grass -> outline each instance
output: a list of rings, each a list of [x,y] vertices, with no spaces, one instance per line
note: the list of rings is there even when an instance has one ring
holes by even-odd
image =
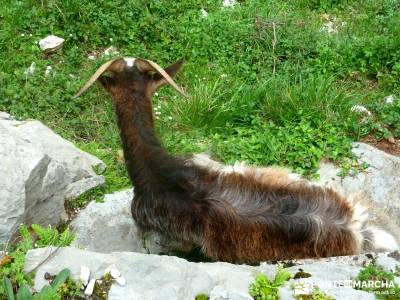
[[[101,55],[104,49],[112,45],[123,55],[150,58],[165,66],[183,56],[188,62],[176,81],[185,86],[192,98],[183,99],[169,88],[162,89],[154,100],[158,118],[157,129],[168,150],[177,154],[210,150],[216,158],[226,162],[244,160],[252,164],[275,164],[289,167],[303,174],[313,176],[321,158],[327,158],[345,166],[352,166],[351,143],[368,134],[373,134],[380,138],[400,137],[400,113],[398,101],[390,107],[384,104],[384,97],[391,94],[399,96],[400,62],[400,30],[399,1],[390,0],[368,1],[313,0],[293,1],[240,1],[234,8],[222,8],[220,1],[115,1],[105,1],[95,4],[90,1],[35,1],[10,1],[0,8],[1,31],[0,38],[0,85],[0,110],[8,111],[19,118],[34,118],[42,121],[62,136],[75,142],[80,148],[100,157],[107,163],[106,185],[78,199],[72,206],[82,206],[90,199],[99,198],[102,194],[127,187],[129,183],[123,164],[118,159],[120,143],[110,99],[98,88],[93,88],[81,98],[75,99],[71,97],[98,66],[109,58]],[[43,56],[36,43],[48,34],[58,35],[66,39],[63,48],[53,55]],[[354,104],[364,105],[374,112],[374,118],[364,119],[349,111]],[[330,20],[338,33],[328,33],[321,29]],[[36,71],[30,77],[24,73],[33,61],[36,65]],[[207,18],[201,18],[200,9],[205,9],[209,14]],[[44,73],[46,66],[53,68],[49,76]],[[95,55],[96,60],[89,60],[88,55]]]

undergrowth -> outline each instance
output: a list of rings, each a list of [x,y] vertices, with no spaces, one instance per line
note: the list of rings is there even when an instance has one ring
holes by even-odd
[[[215,157],[225,162],[244,160],[251,164],[275,164],[289,167],[302,174],[314,176],[320,160],[326,158],[342,165],[347,173],[354,165],[350,144],[371,133],[379,139],[399,136],[400,113],[398,100],[388,106],[383,99],[389,95],[399,96],[400,62],[400,31],[399,0],[364,0],[240,1],[232,8],[223,8],[220,0],[158,1],[136,0],[120,2],[64,1],[48,0],[44,1],[9,1],[0,7],[1,32],[0,37],[0,110],[7,111],[19,118],[34,118],[40,120],[64,137],[73,141],[82,149],[100,157],[107,163],[105,186],[86,194],[70,204],[75,208],[84,206],[89,200],[100,199],[103,194],[128,187],[129,181],[119,156],[120,142],[110,99],[97,87],[76,100],[71,97],[100,64],[110,58],[102,54],[107,47],[114,46],[121,55],[150,58],[165,66],[182,57],[188,61],[176,80],[184,86],[191,97],[184,100],[169,88],[162,89],[154,99],[157,131],[169,151],[178,155],[210,150]],[[55,34],[66,39],[63,48],[53,55],[43,56],[36,42],[49,34]],[[351,111],[353,104],[364,105],[372,111],[374,117],[366,118]],[[36,71],[30,75],[25,72],[33,61],[36,65]],[[326,25],[330,21],[333,32],[327,32]],[[208,12],[206,19],[201,16],[201,8]],[[49,75],[44,72],[47,66],[53,67]]]
[[[35,224],[29,228],[22,224],[19,229],[19,241],[9,247],[6,253],[4,253],[0,262],[0,278],[9,277],[14,290],[16,290],[21,286],[25,284],[29,285],[33,284],[33,278],[32,274],[25,274],[23,270],[24,266],[26,253],[31,249],[52,246],[64,247],[70,245],[74,238],[74,235],[67,229],[61,233],[57,229],[42,227]],[[0,300],[5,300],[6,298],[5,290],[3,284],[0,284]]]
[[[393,300],[400,299],[400,288],[399,284],[395,282],[395,277],[396,275],[392,272],[385,271],[382,267],[377,265],[375,263],[371,263],[361,270],[355,280],[360,282],[360,285],[355,288],[374,293],[377,299]]]
[[[291,274],[282,267],[280,265],[277,270],[276,274],[273,280],[268,279],[267,275],[261,274],[257,275],[254,282],[250,284],[249,292],[252,297],[256,300],[275,300],[279,299],[279,288],[287,281],[291,278]]]

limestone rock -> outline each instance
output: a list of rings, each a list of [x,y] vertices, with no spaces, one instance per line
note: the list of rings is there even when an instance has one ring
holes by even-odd
[[[386,153],[369,145],[362,143],[354,143],[352,152],[358,157],[360,163],[366,163],[370,166],[365,170],[355,176],[348,176],[341,178],[337,175],[341,169],[330,163],[322,163],[319,172],[321,183],[342,191],[347,195],[355,195],[361,193],[369,199],[375,207],[380,208],[387,214],[393,218],[393,220],[397,220],[397,224],[400,225],[400,158]]]
[[[71,143],[63,139],[41,123],[37,121],[17,121],[5,113],[0,113],[0,179],[0,229],[0,244],[6,241],[15,230],[20,223],[37,223],[43,225],[56,225],[65,215],[64,202],[67,197],[75,197],[95,186],[104,183],[104,178],[96,174],[92,167],[96,166],[101,170],[105,169],[104,163],[98,159],[78,149]]]
[[[65,40],[64,39],[53,35],[50,35],[45,38],[44,38],[39,41],[39,45],[40,49],[46,53],[54,52],[61,48]]]
[[[73,279],[79,279],[80,267],[84,265],[90,268],[93,278],[100,278],[110,265],[114,265],[120,272],[122,277],[126,279],[126,283],[123,287],[116,283],[112,285],[108,299],[117,300],[143,299],[150,300],[160,299],[160,294],[164,300],[180,300],[193,299],[197,295],[202,293],[210,295],[210,299],[217,300],[225,299],[250,300],[249,286],[260,272],[272,279],[276,272],[276,265],[263,263],[258,267],[217,262],[218,263],[192,263],[180,258],[169,256],[150,255],[130,252],[97,253],[69,247],[60,249],[52,248],[45,248],[35,249],[28,252],[25,263],[25,272],[36,271],[35,278],[35,290],[39,289],[46,284],[44,273],[56,274],[64,268],[70,269]],[[312,276],[308,278],[289,280],[280,290],[281,299],[294,299],[294,292],[291,287],[296,282],[304,282],[317,285],[323,292],[337,299],[375,299],[374,295],[366,292],[354,289],[350,286],[341,286],[339,282],[348,282],[356,277],[363,265],[370,260],[367,256],[355,256],[296,261],[296,265],[286,269],[293,275],[301,268]],[[381,253],[376,255],[378,257],[388,255]]]
[[[74,246],[85,249],[104,253],[108,253],[118,251],[130,251],[142,253],[151,253],[156,254],[163,253],[167,253],[176,248],[181,248],[179,244],[173,241],[168,241],[156,233],[147,233],[143,235],[138,229],[131,215],[130,207],[133,197],[133,190],[131,189],[106,195],[103,203],[91,202],[85,209],[81,210],[76,218],[71,224],[71,228],[75,233],[76,237],[73,243]]]

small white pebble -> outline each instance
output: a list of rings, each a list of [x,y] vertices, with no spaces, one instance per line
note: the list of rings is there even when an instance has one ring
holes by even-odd
[[[223,0],[223,4],[222,2],[223,7],[232,7],[237,4],[236,0]]]
[[[82,283],[86,286],[88,284],[90,276],[90,270],[89,268],[85,266],[81,266],[80,269],[80,276],[79,278]]]
[[[107,56],[118,55],[119,53],[115,47],[113,46],[108,47],[105,51],[104,49],[104,53],[103,55]]]
[[[352,112],[360,113],[364,113],[370,116],[371,115],[372,115],[370,111],[368,109],[361,105],[354,105],[351,109]]]
[[[110,274],[113,279],[116,279],[120,277],[121,275],[121,274],[118,269],[114,268],[110,270]]]
[[[201,17],[203,18],[207,18],[208,17],[208,13],[205,9],[201,9],[200,13],[201,11]]]
[[[84,292],[85,295],[89,296],[93,294],[94,287],[95,285],[96,279],[91,279],[88,284]]]
[[[45,75],[46,76],[47,76],[51,73],[52,67],[50,66],[46,66]]]
[[[388,95],[390,96],[386,96],[384,99],[386,104],[393,104],[395,100],[395,96],[393,95]]]
[[[52,35],[51,35],[39,41],[39,45],[42,51],[55,51],[59,49],[63,44],[65,40],[62,38]]]
[[[35,71],[36,67],[36,63],[34,62],[32,62],[30,66],[30,67],[25,70],[24,74],[28,76],[33,74]]]
[[[115,279],[115,281],[116,281],[118,285],[123,286],[127,285],[126,284],[126,279],[123,277],[121,276]]]

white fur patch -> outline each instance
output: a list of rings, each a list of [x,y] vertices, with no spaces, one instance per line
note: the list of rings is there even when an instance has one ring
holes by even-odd
[[[373,247],[374,245],[375,249],[389,251],[394,251],[399,250],[399,246],[394,237],[390,234],[383,230],[376,228],[368,228],[370,232],[371,232],[373,237],[372,236]]]
[[[223,168],[222,168],[221,172],[227,174],[232,173],[236,173],[244,175],[246,170],[248,170],[248,168],[245,164],[244,162],[235,162],[235,164],[233,165],[228,165]]]
[[[348,198],[348,200],[352,206],[353,208],[353,213],[351,221],[349,225],[349,228],[353,233],[357,241],[358,247],[361,249],[364,240],[364,236],[362,234],[362,230],[363,226],[367,220],[368,218],[368,212],[365,206],[358,202],[355,202],[353,198]],[[341,225],[343,223],[339,222],[336,222],[337,225]]]
[[[135,58],[124,58],[125,61],[128,67],[133,67],[135,60]]]

